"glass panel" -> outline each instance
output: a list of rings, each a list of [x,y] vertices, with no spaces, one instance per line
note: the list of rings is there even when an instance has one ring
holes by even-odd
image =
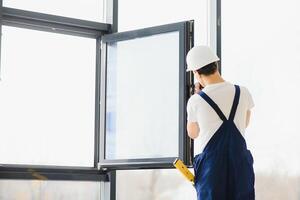
[[[184,178],[178,171],[174,169],[168,170],[145,170],[117,171],[116,186],[117,189],[116,194],[118,200],[142,200],[140,199],[147,200],[197,200],[196,190],[193,185]]]
[[[118,9],[119,9],[118,18],[118,25],[119,31],[123,31],[136,29],[165,24],[181,21],[191,20],[195,20],[194,25],[194,39],[195,45],[209,45],[214,43],[215,38],[211,38],[211,31],[210,26],[211,22],[210,14],[212,13],[209,12],[212,1],[206,0],[161,0],[142,1],[138,0],[119,0]],[[200,147],[200,143],[196,139],[194,144],[195,150],[195,154],[197,151]],[[166,78],[166,82],[171,83],[167,80]]]
[[[106,136],[106,159],[113,159],[153,158],[178,156],[179,120],[179,32],[174,32],[108,44],[107,77],[107,113]]]
[[[0,180],[0,199],[7,200],[5,199],[18,200],[33,200],[37,199],[42,200],[88,200],[100,200],[100,182],[76,181],[49,181],[27,180]]]
[[[136,29],[160,25],[182,21],[195,20],[195,44],[209,44],[209,14],[208,10],[210,1],[206,0],[153,0],[149,1],[133,0],[119,0],[118,9],[119,7],[118,23],[119,31],[131,30]]]
[[[9,27],[4,26],[2,40],[1,78],[0,87],[0,163],[11,164],[37,164],[44,165],[93,166],[94,158],[94,122],[95,88],[95,59],[96,41],[92,39],[82,38]]]
[[[94,21],[100,22],[104,22],[103,15],[103,0],[75,0],[77,1],[71,0],[45,0],[41,1],[31,0],[3,0],[3,6],[8,7],[31,11],[62,16]]]
[[[256,175],[256,189],[257,199],[270,200],[280,200],[284,199],[295,200],[300,199],[300,145],[299,122],[298,118],[300,111],[300,94],[299,90],[300,80],[299,66],[300,60],[300,36],[299,19],[300,15],[299,11],[300,2],[292,0],[282,1],[236,1],[230,0],[222,4],[222,71],[226,79],[233,82],[247,86],[252,94],[256,105],[252,113],[252,120],[246,134],[249,147],[253,152],[254,156],[254,164]]]

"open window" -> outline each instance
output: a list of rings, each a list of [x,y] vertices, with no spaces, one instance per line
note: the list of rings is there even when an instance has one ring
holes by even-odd
[[[129,169],[152,168],[170,168],[175,158],[180,158],[188,165],[192,163],[193,151],[193,142],[188,137],[186,131],[186,102],[190,95],[190,87],[192,83],[192,75],[186,72],[186,66],[185,57],[188,51],[193,45],[193,21],[178,23],[119,33],[103,35],[102,40],[100,90],[100,156],[99,169]]]

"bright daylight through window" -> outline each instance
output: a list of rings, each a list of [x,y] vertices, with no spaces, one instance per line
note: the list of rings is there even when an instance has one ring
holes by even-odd
[[[254,156],[254,165],[256,173],[256,189],[257,199],[270,200],[279,200],[283,199],[296,200],[300,198],[299,187],[300,189],[300,154],[298,118],[300,110],[300,97],[298,87],[300,83],[300,76],[298,63],[300,62],[300,38],[299,19],[300,15],[298,11],[299,5],[299,1],[288,0],[286,1],[260,1],[256,0],[244,2],[235,0],[222,1],[222,71],[225,78],[235,83],[247,86],[252,93],[255,104],[252,114],[252,119],[246,135],[248,141],[249,147],[252,151]]]
[[[95,39],[84,38],[3,26],[2,31],[1,80],[0,85],[0,164],[25,164],[71,166],[94,166],[94,112],[95,90],[95,55],[96,43]]]
[[[107,87],[106,142],[106,159],[112,159],[158,158],[163,157],[178,157],[179,130],[178,126],[179,122],[179,43],[179,32],[171,32],[162,34],[109,44],[107,52],[108,56],[107,67]],[[172,83],[172,87],[164,82],[166,78]],[[167,50],[169,54],[164,54]],[[173,127],[168,125],[173,123]]]
[[[75,0],[77,1],[71,0],[45,0],[41,1],[31,0],[3,0],[3,6],[13,8],[43,13],[61,16],[75,18],[92,21],[100,22],[104,22],[103,11],[103,0]]]

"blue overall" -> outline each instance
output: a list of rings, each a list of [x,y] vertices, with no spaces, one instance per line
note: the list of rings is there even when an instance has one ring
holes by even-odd
[[[240,95],[240,87],[235,85],[235,95],[229,118],[227,119],[218,106],[209,96],[202,91],[199,94],[216,112],[223,122],[222,124],[209,141],[205,147],[202,153],[195,156],[193,166],[194,164],[195,178],[195,188],[197,192],[197,200],[255,200],[254,181],[253,158],[250,151],[247,149],[246,142],[244,138],[234,123],[234,117],[238,106]]]

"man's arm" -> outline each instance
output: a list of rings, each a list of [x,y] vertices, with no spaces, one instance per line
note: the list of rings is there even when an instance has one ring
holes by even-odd
[[[248,102],[246,103],[248,103],[247,108],[248,108],[246,116],[246,128],[247,128],[250,122],[251,110],[254,106],[254,102],[252,97],[250,93],[247,88],[244,88],[245,94]]]
[[[194,139],[198,137],[199,133],[200,130],[197,122],[188,122],[187,125],[187,131],[190,138]]]
[[[249,110],[247,111],[246,122],[246,128],[247,128],[250,122],[251,112],[251,110]]]

